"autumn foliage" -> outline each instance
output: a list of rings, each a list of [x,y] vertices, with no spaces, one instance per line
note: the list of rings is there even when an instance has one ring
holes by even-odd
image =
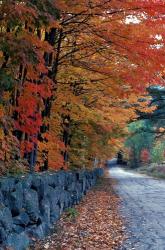
[[[9,164],[16,165],[28,163],[31,171],[35,170],[58,169],[62,168],[93,167],[93,160],[103,160],[115,153],[121,145],[123,136],[126,134],[125,125],[128,121],[136,119],[136,108],[149,112],[145,104],[139,101],[139,97],[145,94],[145,88],[152,84],[163,83],[162,73],[164,69],[164,16],[165,5],[163,0],[156,1],[152,0],[120,1],[116,0],[68,1],[61,0],[53,1],[44,0],[40,1],[27,0],[23,1],[4,0],[0,2],[0,132],[0,159],[5,170]]]
[[[150,159],[150,154],[148,150],[147,149],[143,149],[141,152],[141,158],[142,162],[148,163]]]

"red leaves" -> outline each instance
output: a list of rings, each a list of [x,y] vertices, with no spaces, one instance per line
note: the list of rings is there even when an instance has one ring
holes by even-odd
[[[40,1],[2,1],[0,8],[2,14],[0,19],[1,31],[0,42],[1,46],[0,57],[0,66],[3,65],[4,75],[13,79],[13,88],[11,92],[11,106],[8,116],[12,117],[12,112],[14,108],[15,129],[20,131],[21,150],[28,152],[36,145],[40,143],[41,150],[45,158],[48,156],[52,169],[63,165],[63,155],[68,151],[74,151],[70,158],[76,161],[81,158],[82,165],[87,166],[87,162],[91,161],[96,155],[101,158],[107,157],[113,150],[109,148],[116,143],[110,141],[113,133],[120,135],[125,123],[133,117],[133,109],[125,108],[121,99],[127,97],[133,92],[143,92],[148,84],[162,83],[161,76],[165,63],[164,50],[164,1],[145,1],[141,0],[119,1],[108,1],[96,0],[88,1],[68,0],[50,1],[46,0]],[[67,138],[66,143],[71,144],[71,148],[67,149],[62,141],[65,132]],[[7,85],[5,76],[2,83]],[[3,115],[0,109],[0,119]],[[55,100],[55,106],[51,101]],[[44,132],[40,132],[42,127]],[[110,146],[106,145],[110,142]]]
[[[45,90],[45,88],[42,84],[38,85],[33,83],[26,82],[24,86],[23,92],[21,94],[18,98],[18,107],[15,109],[18,114],[18,118],[15,122],[15,128],[25,134],[31,141],[32,142],[30,142],[26,140],[21,141],[21,151],[24,152],[31,152],[34,146],[34,143],[37,143],[37,138],[39,131],[40,133],[40,128],[42,124],[42,117],[41,113],[43,104],[42,98],[49,96],[50,92]]]
[[[32,142],[26,141],[22,141],[20,145],[20,150],[23,157],[24,153],[29,153],[33,150],[34,146],[34,143]]]
[[[143,149],[141,152],[141,153],[140,157],[142,161],[148,163],[150,159],[150,154],[148,149]]]
[[[51,97],[52,93],[51,92],[52,83],[48,78],[44,78],[44,81],[39,84],[31,82],[26,82],[25,81],[23,90],[21,94],[18,98],[18,105],[19,106],[14,109],[18,112],[18,120],[15,121],[15,128],[30,136],[36,135],[39,133],[41,125],[42,125],[42,118],[41,111],[44,109],[43,100],[45,98]]]

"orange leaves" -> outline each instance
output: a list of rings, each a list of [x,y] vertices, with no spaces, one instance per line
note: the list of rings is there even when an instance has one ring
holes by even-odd
[[[156,105],[152,105],[151,107],[150,102],[150,96],[145,96],[139,95],[132,93],[129,97],[125,103],[125,105],[129,107],[129,106],[133,109],[137,111],[143,112],[145,113],[149,113],[153,112],[156,108]]]
[[[52,28],[54,28],[59,29],[63,27],[61,26],[59,21],[55,20],[51,22],[48,27],[46,27],[49,32]]]
[[[51,129],[56,130],[56,135],[58,138],[62,137],[63,127],[63,118],[65,123],[65,117],[69,117],[67,132],[71,134],[71,146],[70,151],[71,157],[74,161],[80,157],[84,163],[96,155],[103,158],[103,151],[110,151],[110,145],[120,145],[120,141],[117,135],[115,141],[110,141],[113,132],[119,135],[125,134],[124,129],[128,121],[137,119],[135,112],[137,109],[148,112],[154,108],[146,108],[147,103],[138,102],[139,92],[143,92],[146,86],[160,68],[164,61],[163,57],[159,51],[150,47],[155,43],[154,33],[158,31],[155,26],[149,31],[143,9],[146,5],[140,1],[136,1],[136,5],[140,4],[141,8],[138,12],[132,11],[133,1],[123,2],[108,1],[104,3],[101,1],[93,1],[89,4],[85,1],[73,1],[60,1],[55,4],[61,13],[60,28],[57,27],[57,34],[60,38],[57,43],[61,47],[56,46],[58,53],[55,52],[55,58],[59,60],[57,76],[56,96],[52,109],[52,116],[56,116],[56,119],[50,121]],[[133,16],[137,23],[127,23],[128,17]],[[61,29],[64,37],[61,38]],[[83,19],[87,15],[89,19]],[[152,59],[156,58],[156,63]],[[77,135],[76,139],[73,134]]]
[[[1,142],[4,138],[4,133],[2,128],[0,128],[0,140]]]
[[[150,11],[159,8],[159,3],[154,3],[154,8],[152,3],[148,3],[148,8],[149,14],[145,16],[146,7],[144,1],[136,1],[136,6],[141,6],[141,11],[131,11],[131,7],[129,10],[129,3],[122,2],[121,5],[122,5],[121,9],[125,10],[121,14],[119,10],[120,8],[117,1],[115,6],[116,12],[114,15],[105,15],[103,20],[100,19],[100,24],[97,23],[97,32],[107,46],[109,46],[111,54],[114,53],[115,57],[111,60],[115,65],[118,70],[118,75],[120,75],[125,82],[129,82],[129,84],[133,86],[131,87],[143,90],[142,86],[146,86],[147,82],[151,81],[155,81],[156,76],[156,72],[160,71],[164,64],[164,59],[162,55],[163,51],[163,47],[158,49],[155,45],[160,43],[159,41],[155,41],[155,37],[158,33],[163,35],[163,25],[161,21],[161,13],[160,18],[156,19],[152,19],[149,15],[152,15]],[[130,16],[138,22],[127,23],[124,21]],[[115,2],[109,5],[109,9],[113,6]],[[134,4],[131,3],[134,1],[130,1],[130,6]],[[149,22],[151,26],[148,30]],[[112,74],[115,73],[113,68]],[[164,8],[163,4],[161,12]],[[159,12],[157,14],[159,17]],[[144,7],[144,12],[143,9],[143,5]]]
[[[123,144],[122,143],[122,139],[116,138],[111,138],[110,140],[109,138],[108,144],[113,145],[114,148],[115,146],[118,150]]]
[[[28,15],[29,17],[32,16],[36,18],[37,18],[37,14],[35,10],[35,9],[32,8],[27,6],[25,2],[16,2],[14,6],[15,12],[16,12],[15,15],[21,19],[25,20],[24,19],[23,18],[24,15],[24,18]]]
[[[160,133],[164,133],[165,132],[165,128],[161,127],[160,126],[159,131]]]
[[[26,141],[22,141],[20,145],[20,150],[23,157],[24,155],[24,153],[29,153],[33,150],[34,146],[34,143],[32,142]]]
[[[63,142],[61,141],[50,131],[50,133],[47,133],[43,134],[43,142],[38,141],[38,151],[39,149],[38,156],[38,160],[40,163],[41,166],[42,164],[45,159],[44,153],[42,152],[48,152],[49,166],[50,169],[58,170],[59,169],[65,165],[64,160],[64,159],[61,153],[65,150],[65,146]],[[48,141],[50,143],[47,143],[47,139]]]
[[[148,102],[139,102],[139,92],[143,92],[148,84],[159,79],[165,62],[163,51],[164,47],[156,47],[163,43],[164,32],[162,15],[164,7],[161,1],[110,1],[94,0],[90,1],[66,0],[52,1],[44,0],[38,1],[27,1],[3,1],[0,5],[1,13],[4,13],[0,21],[2,35],[0,39],[0,67],[3,63],[4,78],[2,83],[9,87],[10,91],[4,91],[7,96],[3,99],[6,103],[10,103],[15,107],[10,109],[10,116],[14,118],[15,128],[18,132],[22,151],[30,152],[37,143],[40,153],[40,160],[49,158],[51,167],[56,168],[63,165],[63,155],[69,151],[74,162],[80,157],[83,165],[87,165],[96,156],[104,158],[111,153],[111,145],[120,145],[119,136],[123,137],[125,125],[131,120],[136,119],[135,111],[150,112],[155,107],[147,108]],[[0,120],[5,112],[0,105]],[[67,141],[64,146],[64,133],[68,136]],[[10,76],[14,84],[10,87]],[[153,14],[159,17],[157,19],[153,18]],[[137,22],[129,21],[130,17]],[[114,140],[111,134],[115,133]]]

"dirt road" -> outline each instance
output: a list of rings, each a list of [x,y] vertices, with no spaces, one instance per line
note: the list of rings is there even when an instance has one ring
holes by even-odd
[[[122,249],[149,250],[165,250],[165,180],[159,180],[136,173],[130,172],[123,169],[119,167],[115,167],[114,162],[113,163],[114,166],[109,169],[111,178],[118,180],[115,188],[122,200],[121,213],[126,218],[128,231],[130,231],[130,238]]]

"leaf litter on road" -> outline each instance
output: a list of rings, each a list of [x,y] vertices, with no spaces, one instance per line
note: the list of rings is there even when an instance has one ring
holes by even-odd
[[[121,246],[126,237],[125,236],[125,228],[122,219],[119,214],[119,209],[120,199],[115,193],[113,189],[112,184],[113,180],[108,178],[101,178],[98,182],[96,186],[91,190],[84,197],[80,203],[73,208],[74,213],[76,216],[68,215],[68,211],[65,212],[55,226],[56,230],[52,235],[41,241],[37,242],[35,246],[35,250],[47,249],[51,250],[111,250],[120,249]]]

